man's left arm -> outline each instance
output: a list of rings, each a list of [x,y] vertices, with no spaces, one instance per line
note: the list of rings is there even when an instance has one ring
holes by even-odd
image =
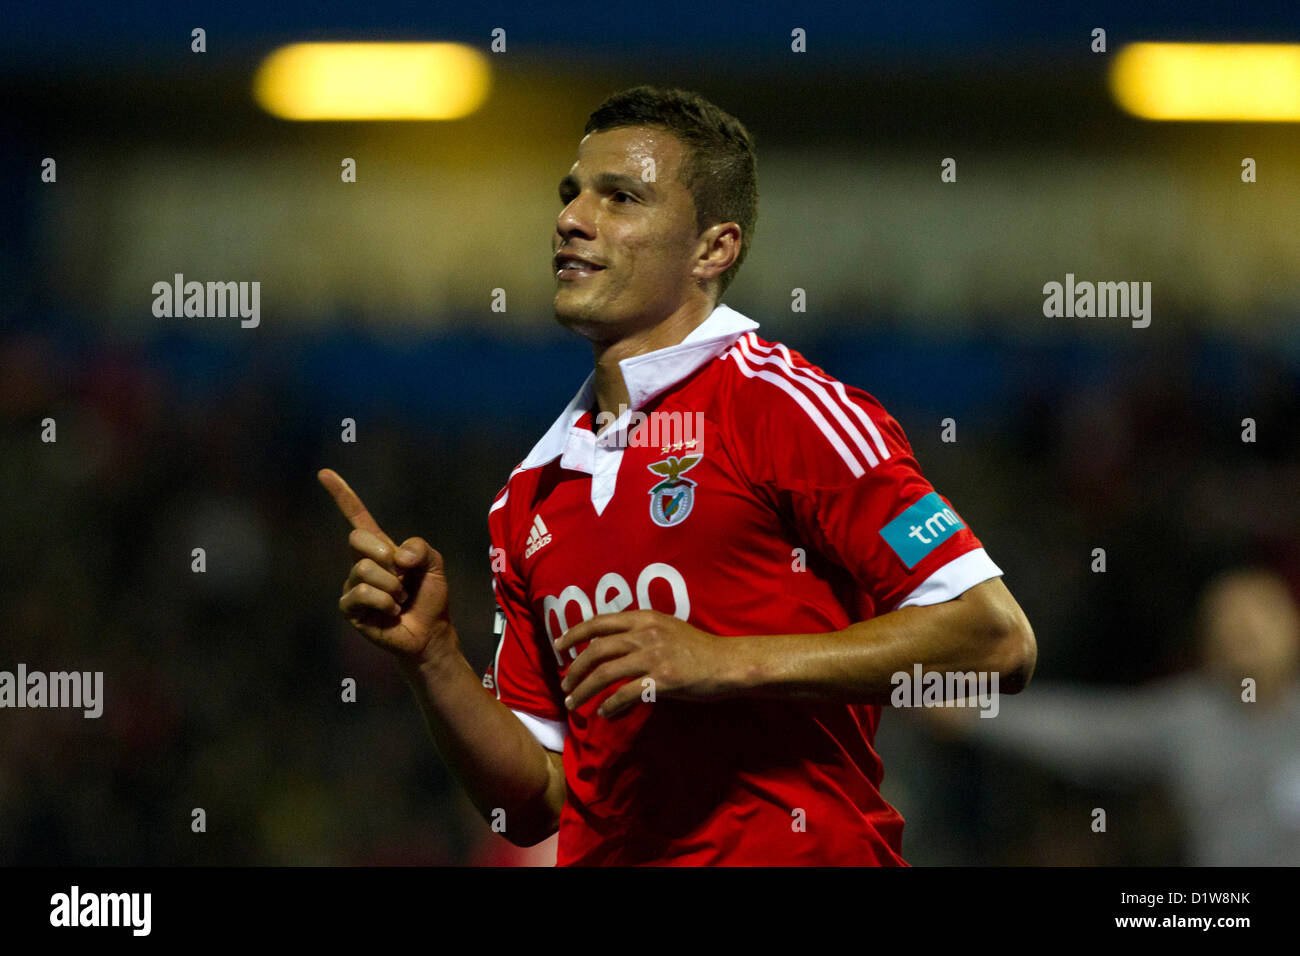
[[[560,652],[589,640],[590,644],[572,664],[562,684],[569,708],[576,708],[614,683],[628,681],[599,708],[602,716],[616,717],[641,699],[647,685],[659,696],[695,700],[755,697],[861,704],[887,703],[899,672],[911,675],[916,663],[926,672],[997,672],[1000,693],[1017,694],[1030,681],[1036,661],[1036,643],[1029,621],[1000,578],[991,578],[967,590],[951,601],[923,606],[908,606],[829,633],[724,637],[709,634],[663,612],[637,611],[600,615],[570,629],[555,644]]]
[[[737,693],[747,696],[814,699],[858,703],[885,703],[897,685],[893,675],[904,672],[911,676],[914,665],[920,664],[923,672],[996,672],[1001,693],[1016,694],[1029,683],[1036,661],[1036,640],[1027,618],[999,576],[973,586],[953,600],[926,606],[911,606],[825,634],[746,638],[728,656],[735,656]]]

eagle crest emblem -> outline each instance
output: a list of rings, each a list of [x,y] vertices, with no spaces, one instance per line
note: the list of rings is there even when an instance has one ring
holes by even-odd
[[[647,466],[650,471],[664,479],[652,487],[649,493],[651,497],[650,512],[652,519],[657,525],[664,527],[674,526],[684,521],[693,508],[696,482],[681,476],[701,460],[701,455],[679,457],[672,456]]]

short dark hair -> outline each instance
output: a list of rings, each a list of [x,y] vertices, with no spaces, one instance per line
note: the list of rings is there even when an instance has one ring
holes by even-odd
[[[608,96],[588,118],[583,134],[634,126],[664,128],[678,137],[687,148],[678,177],[693,198],[699,232],[714,224],[735,221],[742,229],[741,247],[735,262],[719,277],[718,299],[719,303],[747,255],[756,223],[758,198],[755,149],[751,135],[741,122],[695,92],[642,85]]]

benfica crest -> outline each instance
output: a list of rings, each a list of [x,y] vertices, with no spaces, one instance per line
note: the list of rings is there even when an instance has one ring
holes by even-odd
[[[665,478],[650,490],[650,513],[653,521],[660,526],[667,527],[679,524],[686,519],[693,507],[696,482],[680,476],[699,462],[703,456],[696,455],[680,458],[673,456],[647,466],[650,471]]]

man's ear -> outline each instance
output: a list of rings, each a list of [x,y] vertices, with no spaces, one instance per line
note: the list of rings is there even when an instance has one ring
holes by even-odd
[[[710,271],[710,275],[698,277],[703,281],[709,279],[718,279],[736,260],[740,254],[742,237],[741,227],[735,222],[715,223],[700,234],[699,245],[699,257],[707,262],[702,264],[697,264],[697,270],[702,266]]]

